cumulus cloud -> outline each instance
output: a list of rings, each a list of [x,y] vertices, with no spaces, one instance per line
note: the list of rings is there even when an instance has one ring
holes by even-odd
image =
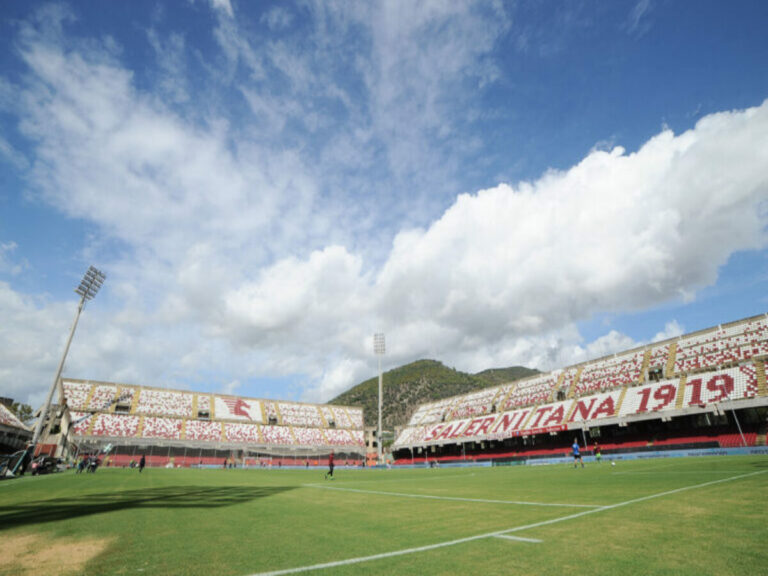
[[[710,115],[680,135],[664,129],[636,151],[594,149],[570,169],[546,172],[539,178],[446,198],[457,186],[443,167],[452,156],[451,139],[461,126],[453,112],[473,103],[471,93],[494,80],[498,72],[486,56],[509,23],[502,12],[468,10],[466,3],[386,3],[374,6],[327,3],[310,5],[314,25],[308,42],[318,55],[293,52],[289,42],[260,45],[237,26],[229,2],[217,2],[216,37],[230,71],[210,75],[242,96],[252,115],[233,118],[216,108],[202,121],[142,88],[109,44],[70,42],[61,30],[66,18],[60,11],[23,27],[17,48],[28,72],[16,87],[3,84],[18,103],[19,127],[35,157],[26,175],[36,200],[97,228],[90,251],[105,257],[109,291],[85,315],[67,367],[69,375],[247,393],[249,379],[290,377],[301,381],[305,400],[326,400],[375,372],[370,339],[374,331],[386,332],[389,367],[427,356],[470,372],[517,363],[548,370],[637,345],[615,330],[592,342],[583,342],[577,324],[601,313],[622,314],[689,297],[716,281],[719,269],[735,252],[765,248],[768,215],[768,104]],[[2,388],[37,400],[55,368],[59,335],[66,332],[72,306],[25,296],[0,283],[0,315],[10,320],[0,328],[0,364],[18,368],[0,373]],[[338,75],[321,73],[341,50],[333,38],[354,28],[370,41],[370,51],[341,60],[360,82],[365,103],[356,102]],[[150,36],[170,83],[162,89],[180,103],[191,88],[169,73],[187,46],[182,36]],[[385,196],[373,181],[380,177],[386,187],[405,181],[401,192]],[[386,208],[415,217],[384,219],[377,208]],[[266,27],[296,26],[275,16]],[[682,328],[670,322],[659,335],[673,335]],[[11,247],[0,254],[7,272]]]

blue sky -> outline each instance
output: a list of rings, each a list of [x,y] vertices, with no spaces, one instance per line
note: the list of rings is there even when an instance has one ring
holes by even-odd
[[[377,330],[387,334],[387,368],[428,356],[465,371],[520,364],[549,370],[662,338],[768,311],[768,47],[766,2],[483,2],[241,2],[226,0],[49,3],[8,0],[0,18],[0,394],[39,404],[51,380],[77,303],[72,290],[89,264],[109,275],[102,293],[86,308],[66,366],[65,376],[323,402],[376,372],[371,340]]]

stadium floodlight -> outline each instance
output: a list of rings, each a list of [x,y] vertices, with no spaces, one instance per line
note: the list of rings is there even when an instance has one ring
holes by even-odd
[[[53,382],[50,389],[45,403],[40,413],[31,444],[33,451],[38,442],[49,411],[54,392],[58,387],[60,396],[63,400],[63,392],[59,381],[80,315],[86,303],[95,297],[102,285],[106,277],[104,273],[92,266],[86,271],[80,284],[74,291],[81,296],[75,317]]]
[[[381,358],[385,353],[385,338],[383,333],[376,333],[373,340],[374,352],[378,358],[378,374],[379,378],[378,385],[378,418],[377,441],[377,451],[378,463],[382,464],[382,397],[383,383],[381,364]]]

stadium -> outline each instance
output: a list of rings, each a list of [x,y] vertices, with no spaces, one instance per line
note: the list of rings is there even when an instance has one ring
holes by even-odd
[[[630,573],[666,572],[679,556],[696,556],[674,573],[733,573],[722,563],[724,549],[747,544],[748,552],[740,559],[747,571],[761,566],[766,456],[768,315],[761,315],[473,393],[419,406],[392,446],[392,465],[364,468],[363,416],[361,408],[274,401],[65,378],[38,452],[68,457],[72,461],[95,456],[102,464],[96,473],[42,476],[36,483],[3,483],[3,525],[15,529],[50,524],[66,534],[59,555],[73,554],[84,541],[91,551],[73,564],[90,574],[130,573],[140,563],[141,572],[164,574],[289,574],[306,572],[343,574],[506,573],[510,553],[517,570],[541,573],[541,548],[551,564],[566,573],[613,573],[620,568]],[[15,559],[45,545],[45,536],[22,537],[9,533]],[[589,555],[582,545],[569,546],[587,528],[591,546],[615,548],[615,561]],[[697,541],[717,529],[721,545],[703,554]],[[57,556],[45,573],[68,574],[67,565]],[[338,466],[332,482],[322,476],[334,451]],[[569,447],[574,440],[583,449],[578,467]],[[387,540],[360,538],[383,530],[389,534]],[[236,542],[253,539],[259,543],[255,549],[239,547]],[[4,427],[25,428],[18,420],[7,417]],[[137,471],[135,465],[144,454],[148,470]],[[83,539],[95,526],[103,538]],[[16,559],[9,574],[25,565]],[[224,546],[226,560],[214,553]],[[575,555],[578,567],[566,568]]]

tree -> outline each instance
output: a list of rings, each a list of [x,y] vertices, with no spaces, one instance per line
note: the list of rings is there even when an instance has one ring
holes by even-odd
[[[13,413],[25,424],[28,425],[34,420],[34,416],[33,411],[30,405],[17,402],[13,402],[10,408]]]

